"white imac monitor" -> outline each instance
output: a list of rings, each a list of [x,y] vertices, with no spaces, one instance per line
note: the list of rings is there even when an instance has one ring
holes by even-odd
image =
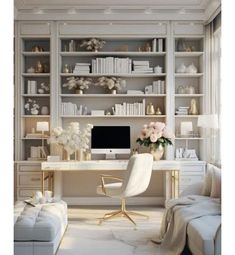
[[[91,133],[91,153],[94,154],[104,154],[106,155],[106,159],[114,159],[116,158],[116,154],[130,154],[131,150],[130,147],[130,126],[94,126]]]

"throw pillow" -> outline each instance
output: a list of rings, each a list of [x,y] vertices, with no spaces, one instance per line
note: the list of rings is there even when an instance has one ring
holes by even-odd
[[[221,170],[219,168],[215,167],[213,168],[212,177],[212,181],[211,192],[210,197],[215,198],[221,198]]]
[[[212,179],[213,165],[208,164],[207,166],[207,170],[206,174],[204,178],[202,190],[202,195],[205,196],[210,196],[211,193]]]

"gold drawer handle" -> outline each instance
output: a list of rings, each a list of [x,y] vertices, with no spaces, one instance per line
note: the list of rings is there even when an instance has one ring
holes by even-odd
[[[40,178],[31,178],[31,181],[40,181],[42,179]]]

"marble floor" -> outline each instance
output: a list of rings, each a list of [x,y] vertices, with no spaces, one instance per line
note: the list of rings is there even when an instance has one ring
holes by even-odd
[[[108,208],[104,206],[105,207],[70,207],[68,211],[69,221],[69,225],[60,246],[57,255],[134,255],[152,255],[156,254],[156,248],[155,244],[151,242],[152,238],[156,237],[159,231],[164,209],[159,207],[128,207],[128,210],[131,210],[148,215],[150,219],[146,219],[141,217],[134,217],[137,224],[137,229],[134,229],[133,224],[125,218],[116,218],[103,223],[102,225],[98,225],[98,218],[102,217],[105,213],[118,209],[117,207]]]

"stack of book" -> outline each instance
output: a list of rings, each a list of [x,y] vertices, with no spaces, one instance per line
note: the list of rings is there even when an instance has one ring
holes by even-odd
[[[153,73],[153,68],[151,67],[149,67],[149,61],[133,61],[133,69],[132,73]]]
[[[92,59],[92,73],[96,73],[100,74],[104,73],[106,74],[119,73],[131,73],[131,69],[132,61],[130,58],[121,58],[108,57],[104,58],[100,58]]]
[[[183,106],[179,106],[176,111],[176,115],[188,115],[189,113],[189,107]]]
[[[73,71],[74,74],[89,74],[90,72],[90,63],[76,63]]]
[[[125,102],[121,104],[115,104],[114,107],[112,107],[114,115],[131,116],[135,115],[139,115],[141,116],[145,115],[145,100],[144,98],[140,104],[140,102],[132,103],[127,103]]]

